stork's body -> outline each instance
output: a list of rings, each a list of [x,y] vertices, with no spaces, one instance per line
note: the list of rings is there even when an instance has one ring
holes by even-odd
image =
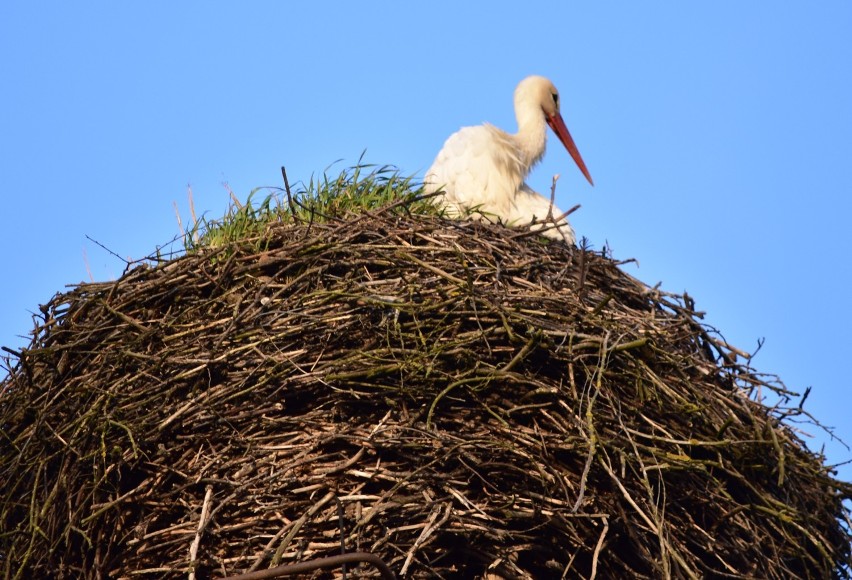
[[[462,217],[473,212],[489,219],[497,219],[509,225],[526,225],[537,221],[537,228],[544,227],[540,222],[550,215],[557,219],[563,212],[552,206],[549,200],[526,185],[525,180],[532,167],[541,160],[545,151],[547,125],[553,129],[591,184],[592,180],[559,112],[559,96],[553,84],[543,77],[531,76],[521,82],[515,90],[515,110],[518,123],[518,133],[510,134],[489,124],[462,128],[448,138],[425,177],[427,192],[444,191],[438,200],[451,217]],[[574,232],[567,220],[561,219],[559,227],[543,231],[544,235],[574,243]]]

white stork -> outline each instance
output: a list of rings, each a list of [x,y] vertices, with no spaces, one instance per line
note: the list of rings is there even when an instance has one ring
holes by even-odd
[[[547,226],[541,223],[548,215],[558,219],[563,212],[552,206],[550,200],[533,190],[524,182],[528,173],[544,155],[546,143],[546,124],[555,132],[591,185],[593,181],[561,116],[558,91],[550,80],[540,76],[530,76],[520,82],[515,91],[514,103],[519,132],[510,134],[487,123],[479,126],[464,127],[449,137],[424,178],[427,193],[444,191],[438,200],[450,217],[464,217],[474,211],[481,217],[496,219],[509,225],[525,225],[536,222],[535,229]],[[574,231],[563,217],[558,227],[543,231],[544,235],[573,244],[575,240]]]

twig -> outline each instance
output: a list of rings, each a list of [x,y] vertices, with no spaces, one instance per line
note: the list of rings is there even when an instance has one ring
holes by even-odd
[[[592,560],[591,574],[590,575],[589,580],[593,580],[596,578],[599,555],[603,545],[603,543],[609,527],[608,517],[602,518],[603,524],[603,528],[597,542],[593,553]]]
[[[289,182],[287,176],[285,166],[281,166],[281,171],[283,178],[285,186],[285,190],[291,215],[296,223],[300,222],[299,221],[298,215],[294,204]]]
[[[189,580],[195,580],[196,576],[196,570],[197,555],[200,544],[202,534],[208,522],[208,516],[213,494],[213,485],[207,485],[205,491],[205,495],[196,533],[190,547],[189,556]]]
[[[405,576],[417,550],[421,547],[434,532],[439,527],[448,520],[452,512],[452,504],[448,502],[445,506],[435,505],[426,524],[417,539],[412,545],[408,552],[404,563],[401,570],[401,574]],[[436,522],[443,506],[443,513],[440,521]]]
[[[116,258],[120,260],[126,264],[124,265],[130,264],[130,261],[122,257],[108,248],[104,245],[98,241],[92,238],[88,235],[86,235],[86,238],[100,247]]]
[[[555,194],[557,182],[560,176],[559,174],[555,174],[552,178],[552,183],[550,191],[550,203],[547,216],[546,221],[553,221],[553,209],[555,206]]]
[[[262,580],[298,574],[303,574],[320,569],[337,567],[350,563],[364,562],[372,564],[378,568],[381,576],[384,580],[396,580],[396,576],[384,561],[375,554],[360,552],[337,555],[299,563],[283,565],[261,571],[227,577],[222,580]]]

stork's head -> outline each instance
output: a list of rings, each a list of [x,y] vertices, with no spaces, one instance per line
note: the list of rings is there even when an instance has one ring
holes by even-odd
[[[560,113],[560,101],[559,92],[550,80],[544,77],[534,75],[526,78],[520,82],[515,91],[515,107],[518,112],[539,108],[544,116],[547,123],[556,134],[588,181],[593,185],[593,181],[569,132]]]

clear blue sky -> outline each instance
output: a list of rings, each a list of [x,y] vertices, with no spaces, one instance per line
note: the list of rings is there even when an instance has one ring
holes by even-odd
[[[115,279],[124,265],[84,237],[88,235],[125,257],[141,258],[178,234],[172,203],[188,216],[187,185],[191,184],[197,209],[217,218],[229,204],[224,181],[243,199],[253,187],[280,184],[279,166],[286,165],[291,181],[306,180],[340,158],[351,165],[366,148],[368,162],[396,164],[404,173],[422,175],[447,136],[461,126],[487,121],[514,131],[512,92],[517,81],[532,73],[549,76],[562,91],[564,117],[596,182],[592,189],[554,138],[545,161],[530,178],[532,186],[546,192],[552,173],[562,173],[557,200],[562,207],[583,204],[571,221],[598,248],[608,243],[618,258],[636,258],[641,266],[627,270],[642,280],[676,292],[687,290],[731,343],[749,351],[766,338],[754,365],[779,376],[794,390],[814,387],[806,408],[852,442],[850,265],[852,201],[852,4],[847,0],[775,2],[433,2],[138,2],[4,2],[0,7],[0,140],[2,279],[0,286],[0,343],[19,348],[31,326],[30,312],[68,284],[88,280],[87,264],[96,280]],[[836,463],[852,457],[842,446],[831,445],[828,457]]]

